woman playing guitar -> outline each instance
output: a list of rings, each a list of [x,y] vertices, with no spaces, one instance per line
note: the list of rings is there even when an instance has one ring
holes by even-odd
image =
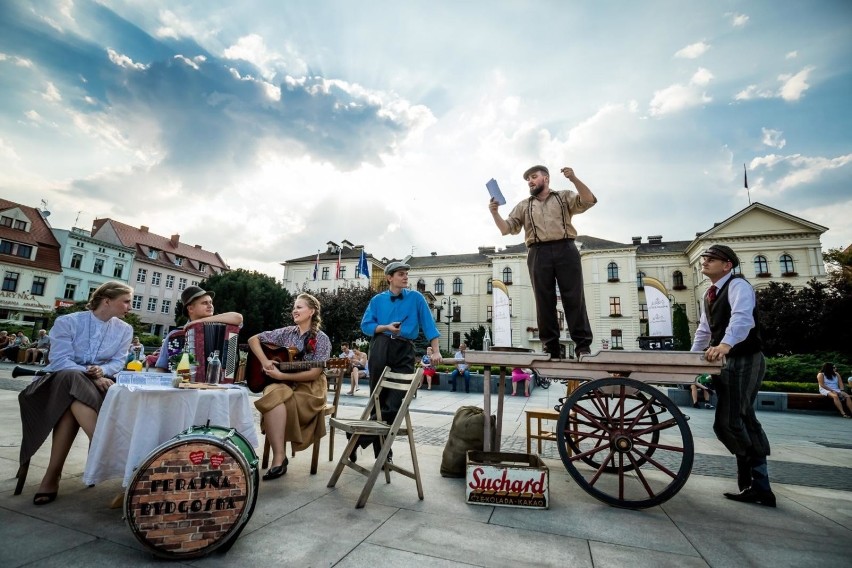
[[[292,372],[283,372],[281,368],[288,368],[272,355],[276,348],[287,348],[300,354],[303,362],[322,362],[329,358],[331,351],[331,343],[327,335],[320,330],[320,305],[317,299],[310,294],[302,293],[295,299],[292,314],[295,325],[260,333],[247,340],[252,356],[257,359],[269,384],[263,390],[263,395],[255,404],[262,415],[262,429],[270,443],[272,458],[271,466],[263,476],[264,481],[275,479],[286,473],[288,462],[285,449],[285,442],[292,442],[296,451],[304,450],[316,439],[323,437],[326,433],[323,409],[326,403],[327,383],[322,366],[308,366]],[[287,353],[288,349],[281,349],[278,353]]]

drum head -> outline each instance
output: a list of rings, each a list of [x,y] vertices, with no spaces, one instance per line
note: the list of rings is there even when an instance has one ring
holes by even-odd
[[[192,434],[187,436],[179,436],[156,449],[137,470],[127,489],[124,505],[125,517],[138,540],[159,556],[170,558],[191,558],[205,555],[226,544],[237,536],[253,511],[257,495],[257,470],[249,465],[241,449],[226,439],[204,434]]]

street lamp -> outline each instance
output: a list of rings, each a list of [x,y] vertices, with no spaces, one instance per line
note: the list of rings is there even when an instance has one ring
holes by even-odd
[[[441,305],[446,307],[446,314],[448,330],[447,336],[448,346],[448,353],[452,353],[451,344],[450,329],[451,323],[453,316],[453,308],[458,306],[458,300],[452,297],[448,297],[441,300]]]

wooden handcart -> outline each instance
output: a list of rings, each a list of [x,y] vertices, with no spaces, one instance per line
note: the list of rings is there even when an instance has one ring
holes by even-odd
[[[571,477],[589,494],[610,505],[626,508],[644,508],[661,504],[675,495],[685,484],[693,465],[694,449],[687,418],[673,402],[653,385],[694,383],[698,374],[719,374],[722,362],[706,362],[701,352],[653,351],[627,351],[617,350],[585,355],[576,360],[551,360],[549,355],[529,352],[467,351],[464,358],[468,364],[484,365],[485,452],[490,450],[491,366],[499,367],[496,450],[499,451],[506,372],[515,367],[530,368],[542,375],[553,378],[579,381],[579,386],[564,400],[557,425],[557,444],[561,459]]]

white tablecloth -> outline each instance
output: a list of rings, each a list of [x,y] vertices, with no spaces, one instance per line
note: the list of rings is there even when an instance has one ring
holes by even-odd
[[[108,479],[123,477],[123,487],[128,485],[135,469],[156,448],[191,426],[204,425],[209,421],[209,425],[234,428],[256,449],[259,444],[247,390],[240,388],[218,389],[183,389],[115,385],[109,389],[99,414],[82,481],[89,486]]]

